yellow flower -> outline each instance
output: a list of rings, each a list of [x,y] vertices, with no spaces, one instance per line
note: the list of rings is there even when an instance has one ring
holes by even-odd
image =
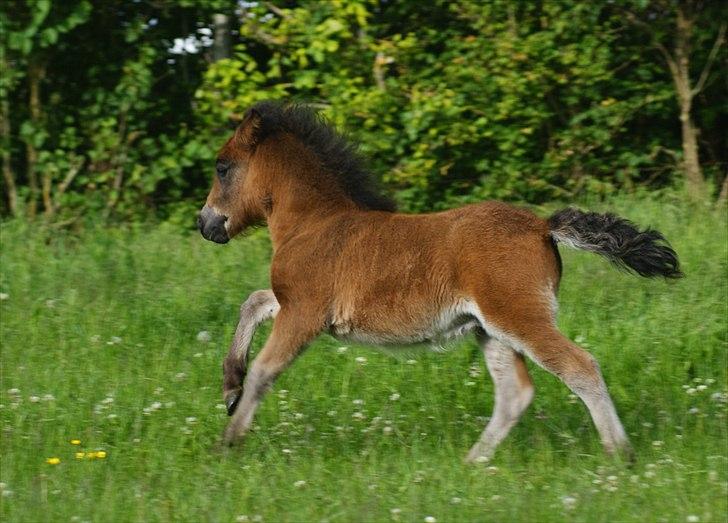
[[[57,457],[46,458],[46,463],[52,465],[56,465],[60,463],[62,461]]]
[[[76,459],[83,459],[85,457],[85,453],[83,452],[76,452],[75,455]]]
[[[73,439],[69,442],[73,445],[80,445],[81,441],[78,439]]]
[[[107,453],[104,451],[100,451],[96,452],[96,457],[100,459],[104,459],[106,457]]]

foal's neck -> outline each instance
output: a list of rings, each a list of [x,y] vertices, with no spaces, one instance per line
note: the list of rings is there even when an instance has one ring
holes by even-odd
[[[315,229],[316,225],[340,215],[357,211],[357,207],[353,203],[333,201],[325,198],[319,198],[312,195],[298,195],[294,197],[277,199],[273,195],[273,206],[267,222],[274,250],[293,237],[303,232]]]
[[[296,155],[288,155],[289,160],[279,164],[277,171],[269,179],[276,181],[270,184],[270,193],[272,204],[267,219],[274,250],[292,237],[312,228],[324,221],[338,215],[358,211],[358,206],[335,181],[330,178],[331,175],[321,170],[319,163],[306,149],[296,151]]]

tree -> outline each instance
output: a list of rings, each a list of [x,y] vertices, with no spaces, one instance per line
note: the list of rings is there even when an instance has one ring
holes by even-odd
[[[25,77],[28,85],[28,97],[27,101],[30,117],[21,131],[26,148],[26,171],[30,193],[28,210],[31,217],[36,214],[38,194],[40,190],[47,215],[53,213],[50,175],[46,172],[41,173],[40,188],[37,170],[38,150],[45,138],[41,97],[41,85],[45,77],[47,64],[52,57],[60,36],[86,21],[92,7],[87,0],[68,2],[61,8],[54,9],[50,0],[11,1],[7,9],[0,10],[0,26],[3,36],[2,48],[4,77],[0,91],[3,110],[2,132],[3,138],[3,172],[8,192],[8,204],[12,213],[17,213],[17,194],[14,174],[11,166],[10,119],[8,97],[20,78]]]
[[[648,33],[652,46],[660,53],[668,68],[673,82],[679,107],[679,118],[681,126],[684,171],[689,195],[696,200],[706,197],[706,183],[700,166],[698,140],[699,130],[695,124],[692,112],[695,98],[701,93],[710,78],[712,67],[725,40],[726,28],[725,18],[704,2],[697,0],[670,1],[652,2],[641,10],[635,9],[628,11],[628,20]],[[704,61],[701,71],[694,82],[694,51],[696,44],[704,41],[712,34],[714,41]],[[712,20],[720,20],[720,25],[717,29],[713,27]],[[669,30],[671,24],[675,30]]]
[[[4,207],[14,215],[23,207],[32,218],[41,210],[51,220],[63,209],[74,214],[125,215],[150,211],[158,201],[174,201],[192,185],[183,172],[212,155],[214,149],[193,133],[193,93],[205,68],[211,60],[208,35],[212,35],[212,14],[235,8],[220,0],[180,0],[176,2],[128,2],[121,0],[52,2],[48,0],[16,0],[0,4],[0,21],[2,73],[0,80],[0,141],[4,188]]]

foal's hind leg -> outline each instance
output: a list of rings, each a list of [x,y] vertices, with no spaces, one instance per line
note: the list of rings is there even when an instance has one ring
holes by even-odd
[[[606,386],[598,364],[592,356],[565,337],[549,322],[531,322],[527,327],[517,326],[512,332],[500,333],[501,338],[510,339],[513,346],[525,353],[541,366],[561,379],[575,394],[579,396],[588,408],[606,451],[611,454],[620,452],[630,457],[631,447]]]
[[[246,374],[249,348],[256,328],[264,321],[275,316],[280,308],[272,290],[259,290],[252,293],[240,307],[240,317],[230,349],[223,363],[223,398],[227,409],[228,415],[232,415],[241,397],[241,387]]]
[[[468,462],[486,461],[492,456],[498,444],[505,438],[532,400],[534,389],[526,368],[523,356],[494,338],[488,338],[484,336],[481,343],[487,366],[494,384],[495,401],[493,414],[490,420],[479,439],[471,449],[466,459]]]

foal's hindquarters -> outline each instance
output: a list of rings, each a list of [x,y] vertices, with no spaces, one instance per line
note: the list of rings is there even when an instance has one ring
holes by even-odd
[[[310,273],[317,261],[317,253],[304,238],[285,252],[275,253],[271,280],[275,290],[255,291],[242,307],[234,341],[224,365],[224,397],[232,418],[223,438],[230,444],[249,430],[256,407],[275,377],[296,358],[302,347],[323,330],[343,338],[373,344],[428,343],[473,330],[478,338],[495,388],[495,404],[492,417],[466,458],[471,461],[488,460],[530,403],[534,390],[526,367],[524,355],[561,379],[588,407],[607,452],[629,451],[628,441],[595,360],[558,331],[555,324],[557,290],[560,276],[560,261],[546,221],[528,212],[497,203],[487,203],[440,213],[416,216],[370,212],[346,218],[347,237],[337,242],[338,254],[331,266],[319,268],[314,278]],[[275,316],[272,333],[248,372],[241,395],[240,384],[246,371],[248,347],[257,324]],[[340,223],[328,223],[332,231],[343,229]],[[297,260],[295,265],[287,264],[286,257]],[[311,264],[301,264],[301,259],[308,259]]]

